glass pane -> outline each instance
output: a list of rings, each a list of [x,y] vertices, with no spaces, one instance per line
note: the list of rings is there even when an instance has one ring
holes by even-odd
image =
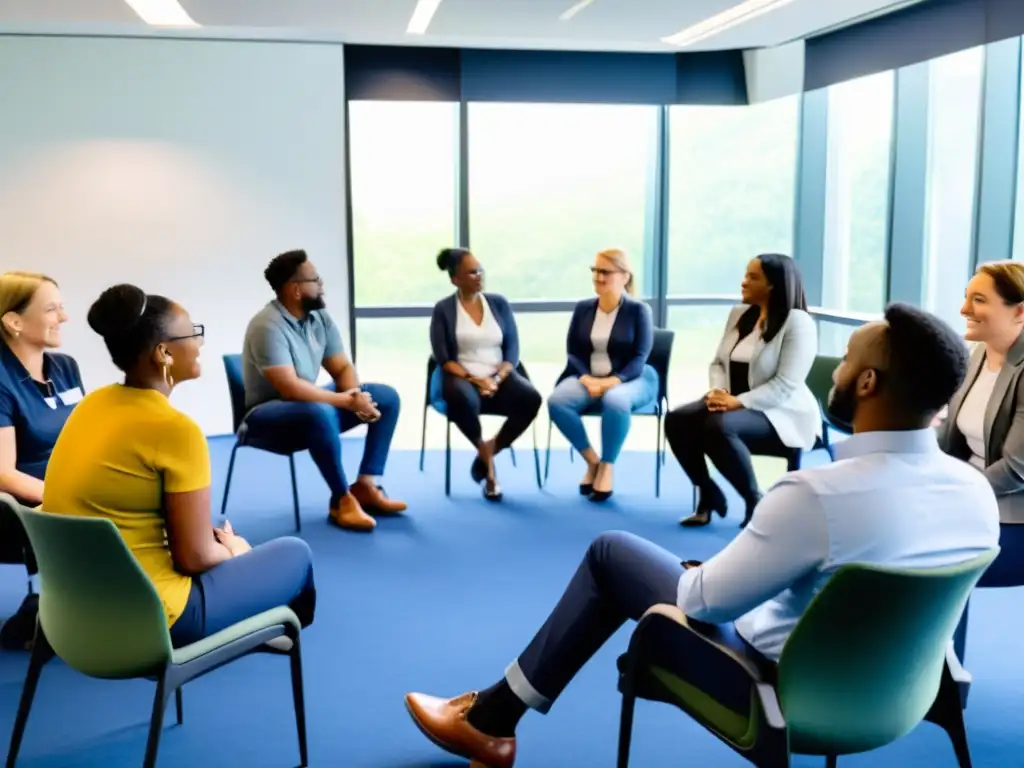
[[[884,307],[886,286],[886,259],[894,90],[894,73],[890,71],[832,86],[828,91],[828,139],[823,306],[844,311],[879,312]]]
[[[963,326],[959,311],[963,301],[964,286],[969,278],[972,247],[979,134],[985,54],[984,46],[936,59],[930,63],[930,109],[927,184],[927,218],[926,307],[957,328]]]
[[[737,294],[747,262],[758,253],[777,252],[792,255],[800,96],[794,96],[746,107],[708,106],[679,106],[670,108],[669,183],[669,294]]]
[[[470,103],[469,108],[470,240],[475,254],[487,268],[489,288],[512,299],[570,299],[591,293],[589,267],[594,253],[606,247],[620,247],[630,254],[637,276],[638,285],[642,285],[649,164],[654,144],[657,111],[655,107],[594,105]]]
[[[725,330],[725,324],[732,307],[728,305],[711,306],[670,306],[668,312],[668,328],[675,332],[669,379],[669,405],[674,408],[699,398],[708,392],[709,384],[709,367]]]
[[[1017,170],[1018,174],[1013,251],[1012,259],[1017,260],[1024,260],[1024,157],[1019,157]],[[1020,130],[1018,136],[1018,147],[1024,151],[1024,108],[1020,112]],[[1021,91],[1016,95],[1024,100],[1024,80],[1022,80]],[[1024,69],[1024,46],[1022,46],[1022,58],[1021,65]]]
[[[818,323],[818,343],[819,354],[838,357],[845,356],[849,338],[858,326],[839,323],[821,319]]]
[[[350,103],[350,150],[353,226],[355,296],[356,306],[385,305],[433,304],[446,290],[447,281],[440,281],[435,259],[438,250],[456,243],[458,104],[443,103],[355,101]]]

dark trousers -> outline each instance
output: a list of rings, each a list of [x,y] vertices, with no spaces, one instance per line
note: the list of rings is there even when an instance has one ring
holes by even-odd
[[[188,645],[224,629],[233,624],[272,608],[287,605],[296,613],[302,627],[309,626],[313,621],[316,597],[311,551],[304,541],[295,537],[282,537],[255,547],[249,552],[226,561],[194,579],[185,610],[169,629],[173,647]]]
[[[726,412],[710,412],[702,400],[693,402],[670,411],[665,418],[666,437],[673,453],[694,486],[704,492],[714,487],[704,456],[707,456],[722,475],[747,502],[756,501],[760,492],[751,460],[751,453],[771,453],[779,451],[783,446],[775,430],[763,412],[743,409]]]
[[[442,395],[447,407],[447,415],[465,437],[476,447],[482,440],[481,414],[503,416],[507,418],[495,437],[495,450],[499,451],[509,447],[533,422],[541,406],[542,398],[531,382],[514,370],[502,383],[493,396],[484,398],[471,382],[445,372],[443,376]]]
[[[982,588],[1016,587],[1024,586],[1024,524],[1000,524],[1000,554],[980,578],[976,586]],[[954,648],[961,663],[965,662],[965,654],[969,606],[969,602],[954,633]]]
[[[0,563],[11,564],[25,564],[29,576],[36,575],[38,569],[33,551],[26,533],[19,517],[5,505],[0,507]],[[36,506],[22,502],[23,506]]]
[[[559,602],[531,643],[506,672],[506,678],[513,691],[531,708],[545,712],[582,667],[628,619],[637,620],[653,605],[661,603],[676,604],[678,582],[684,569],[678,557],[650,542],[629,533],[615,531],[602,534],[593,541]],[[682,671],[689,682],[714,697],[720,689],[718,672],[704,664],[687,664],[680,658],[674,668]],[[771,666],[770,662],[743,641],[730,624],[716,627],[716,640],[761,666]],[[749,707],[748,688],[743,694]]]
[[[332,505],[348,493],[348,483],[342,466],[340,434],[364,423],[353,412],[337,409],[325,403],[274,400],[255,407],[245,418],[249,437],[254,441],[270,443],[292,451],[308,450],[331,492]],[[383,475],[400,409],[400,400],[397,391],[388,385],[366,384],[362,386],[374,400],[381,415],[379,420],[369,425],[359,474],[371,476]]]

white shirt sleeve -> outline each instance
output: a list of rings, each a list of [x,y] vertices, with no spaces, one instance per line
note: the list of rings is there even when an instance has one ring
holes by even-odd
[[[808,484],[797,476],[789,475],[780,480],[763,498],[748,526],[720,552],[701,566],[685,570],[680,579],[677,592],[677,605],[689,618],[710,623],[723,623],[736,620],[758,606],[776,596],[804,576],[824,564],[828,558],[829,542],[827,521],[819,498]]]

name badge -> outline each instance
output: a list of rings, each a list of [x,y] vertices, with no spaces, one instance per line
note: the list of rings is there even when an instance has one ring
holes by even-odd
[[[83,399],[84,395],[80,387],[75,387],[59,394],[58,392],[58,397],[63,405],[68,406],[74,405]]]

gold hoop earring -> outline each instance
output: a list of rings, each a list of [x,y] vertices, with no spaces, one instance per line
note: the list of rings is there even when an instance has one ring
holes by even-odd
[[[170,371],[170,364],[165,361],[163,365],[163,375],[164,381],[168,388],[172,388],[174,384],[173,376],[171,376]]]

